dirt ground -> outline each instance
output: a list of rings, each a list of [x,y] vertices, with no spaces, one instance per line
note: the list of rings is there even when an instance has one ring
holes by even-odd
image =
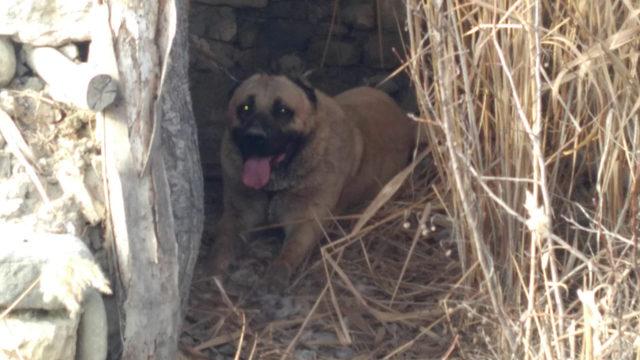
[[[243,359],[370,359],[374,358],[421,359],[440,358],[451,344],[450,329],[445,325],[442,299],[453,301],[464,290],[451,288],[451,280],[459,276],[459,267],[454,244],[449,241],[449,229],[446,218],[432,205],[424,223],[420,224],[424,203],[435,204],[430,194],[416,193],[416,184],[431,180],[426,167],[417,171],[393,200],[388,202],[360,232],[348,237],[354,221],[339,221],[329,228],[320,249],[314,252],[294,277],[292,284],[283,295],[269,294],[260,289],[260,280],[282,242],[276,231],[260,234],[244,245],[244,249],[222,283],[218,285],[213,281],[202,263],[197,264],[181,345],[184,351],[195,358],[210,359]],[[202,254],[212,239],[205,239]]]

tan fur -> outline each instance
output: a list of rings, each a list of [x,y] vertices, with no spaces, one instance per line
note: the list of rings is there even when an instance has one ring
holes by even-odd
[[[217,229],[217,235],[212,253],[214,273],[223,273],[233,257],[234,244],[242,232],[263,224],[285,224],[285,243],[267,276],[278,286],[286,285],[290,275],[322,236],[321,225],[324,220],[354,207],[360,208],[366,205],[385,183],[407,164],[416,134],[414,125],[389,96],[378,90],[365,87],[352,89],[332,98],[316,90],[317,105],[315,109],[301,88],[285,77],[254,75],[238,88],[230,102],[228,115],[231,127],[238,123],[234,109],[250,95],[255,96],[256,109],[269,109],[278,97],[296,113],[293,121],[285,126],[309,137],[307,142],[286,168],[274,170],[265,189],[256,190],[245,187],[241,180],[243,161],[239,151],[231,139],[229,130],[225,133],[221,150],[224,190],[224,212]]]

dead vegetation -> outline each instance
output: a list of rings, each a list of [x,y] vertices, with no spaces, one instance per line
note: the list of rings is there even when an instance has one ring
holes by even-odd
[[[407,0],[408,32],[404,70],[410,74],[416,91],[428,146],[411,168],[394,179],[367,210],[348,226],[336,225],[321,248],[321,259],[306,266],[294,285],[280,318],[260,321],[265,304],[258,305],[231,295],[224,301],[217,295],[195,291],[190,324],[185,330],[184,349],[196,356],[209,349],[223,358],[266,359],[305,358],[388,359],[640,359],[640,314],[637,255],[640,154],[640,88],[639,77],[640,35],[640,5],[631,1],[502,1]],[[246,265],[259,275],[265,268],[259,261]]]
[[[501,357],[558,359],[569,358],[635,358],[639,344],[636,259],[638,206],[637,177],[640,173],[640,150],[638,60],[639,6],[623,1],[590,3],[586,1],[566,2],[536,1],[455,2],[450,0],[426,5],[419,1],[410,2],[410,58],[408,65],[419,94],[420,104],[439,174],[449,186],[439,191],[451,195],[445,206],[454,220],[454,232],[463,269],[479,266],[466,282],[486,296],[486,315],[492,324],[484,328],[492,334],[485,348]]]

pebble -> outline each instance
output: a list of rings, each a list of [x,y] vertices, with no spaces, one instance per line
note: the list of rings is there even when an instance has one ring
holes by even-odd
[[[11,82],[15,75],[16,71],[16,59],[15,50],[12,42],[9,38],[0,36],[0,87],[5,87]]]
[[[38,92],[43,90],[45,86],[45,85],[44,81],[40,78],[35,76],[30,76],[19,79],[20,81],[19,89],[22,90],[30,90]]]
[[[316,351],[304,349],[303,350],[299,350],[295,351],[295,359],[302,360],[314,360],[318,359]]]

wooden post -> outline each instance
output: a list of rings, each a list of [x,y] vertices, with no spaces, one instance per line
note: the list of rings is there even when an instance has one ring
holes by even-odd
[[[188,0],[172,0],[160,2],[140,0],[110,0],[98,10],[94,26],[107,29],[96,33],[95,39],[102,42],[104,72],[115,79],[123,96],[98,116],[97,132],[102,141],[106,193],[105,197],[109,216],[107,225],[116,273],[114,277],[119,309],[123,359],[176,359],[183,310],[189,291],[194,266],[197,258],[203,223],[203,188],[196,133],[187,80],[188,53],[187,30]]]

